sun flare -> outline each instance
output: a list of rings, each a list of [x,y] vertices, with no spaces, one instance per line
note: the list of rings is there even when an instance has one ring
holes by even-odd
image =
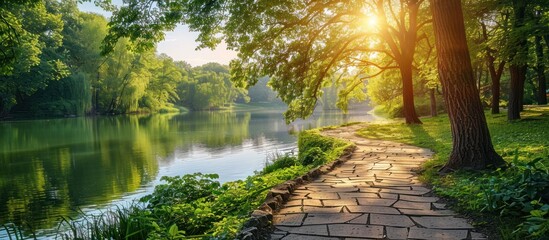
[[[376,30],[378,26],[378,19],[376,15],[368,15],[362,19],[360,28],[364,31],[368,31],[368,32]]]

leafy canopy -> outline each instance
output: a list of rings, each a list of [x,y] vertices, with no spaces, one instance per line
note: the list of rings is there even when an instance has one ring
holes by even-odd
[[[231,79],[239,85],[248,87],[255,84],[260,77],[271,76],[270,86],[276,90],[283,101],[290,106],[285,116],[287,120],[292,120],[310,115],[323,93],[322,88],[329,82],[344,86],[339,93],[341,100],[339,106],[345,109],[347,100],[364,98],[364,80],[385,70],[398,68],[398,57],[410,55],[400,42],[410,42],[409,36],[415,40],[425,37],[416,35],[416,30],[424,25],[415,18],[420,10],[422,15],[425,8],[416,8],[425,1],[361,0],[342,1],[338,0],[312,1],[288,0],[275,1],[267,0],[181,0],[171,1],[159,0],[143,2],[133,0],[115,12],[110,24],[111,30],[104,42],[104,53],[111,51],[118,38],[128,38],[137,43],[138,48],[147,48],[153,43],[163,39],[165,30],[170,30],[180,23],[188,25],[191,30],[199,32],[199,48],[213,48],[223,40],[228,43],[228,48],[239,52],[238,59],[231,62]],[[397,61],[384,61],[377,59],[384,56]],[[406,32],[406,37],[399,36],[401,32]],[[374,21],[381,16],[381,21]],[[382,40],[388,38],[392,41]]]

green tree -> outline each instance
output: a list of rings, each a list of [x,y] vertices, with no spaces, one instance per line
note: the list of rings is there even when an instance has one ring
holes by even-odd
[[[429,24],[430,20],[423,17],[426,10],[422,6],[423,0],[403,1],[382,0],[370,1],[350,1],[346,2],[334,1],[314,1],[306,2],[290,0],[286,1],[211,1],[197,0],[166,1],[160,0],[150,4],[136,2],[123,7],[115,13],[111,23],[111,30],[105,41],[105,53],[112,49],[117,39],[127,37],[144,47],[149,43],[163,39],[162,30],[173,29],[176,23],[182,22],[188,24],[191,30],[200,31],[198,39],[202,47],[213,47],[225,39],[230,48],[240,52],[239,59],[231,63],[232,71],[231,77],[241,86],[252,86],[263,76],[270,76],[272,86],[289,108],[285,115],[288,120],[309,116],[323,93],[322,85],[341,75],[355,74],[353,78],[344,79],[363,79],[380,74],[387,69],[399,69],[403,88],[402,93],[405,119],[407,123],[421,123],[415,111],[414,104],[413,82],[414,56],[417,44],[425,38],[423,27]],[[348,89],[341,91],[343,99],[351,99],[357,91]],[[386,56],[392,60],[383,64],[376,61],[377,54]],[[346,87],[357,87],[362,85],[352,82]],[[379,24],[368,26],[373,23],[374,18],[379,19]]]
[[[2,41],[2,51],[6,52],[5,58],[0,73],[0,116],[5,116],[16,103],[20,102],[40,89],[44,89],[50,81],[58,80],[68,75],[67,67],[56,50],[61,46],[62,40],[61,32],[63,28],[63,22],[60,14],[55,14],[48,10],[45,2],[38,2],[31,5],[24,4],[20,5],[16,4],[9,4],[5,5],[0,9],[2,17],[6,19],[0,26]],[[14,39],[10,34],[18,35],[19,39]],[[17,44],[13,43],[15,40]]]
[[[476,86],[466,38],[462,9],[460,0],[430,0],[433,15],[438,61],[438,71],[451,124],[453,146],[449,161],[441,171],[446,172],[461,169],[483,169],[489,167],[496,167],[504,164],[503,159],[494,151],[485,117]]]

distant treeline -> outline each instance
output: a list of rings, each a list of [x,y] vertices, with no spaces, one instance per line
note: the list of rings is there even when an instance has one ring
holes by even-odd
[[[57,116],[76,116],[100,114],[123,114],[128,113],[178,111],[179,106],[192,110],[210,110],[228,107],[236,102],[280,102],[273,91],[267,86],[268,78],[263,78],[249,91],[235,86],[230,80],[229,67],[216,63],[209,63],[195,68],[183,61],[175,61],[165,54],[156,54],[156,49],[141,51],[127,39],[120,41],[111,53],[105,56],[101,55],[101,44],[108,30],[108,21],[101,15],[80,12],[75,1],[62,1],[48,0],[30,4],[4,6],[2,14],[9,23],[0,30],[3,45],[2,49],[0,76],[0,118],[12,115],[34,117]]]

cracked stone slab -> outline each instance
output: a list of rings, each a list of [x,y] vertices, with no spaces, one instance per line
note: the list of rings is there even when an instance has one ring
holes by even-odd
[[[347,208],[350,212],[355,213],[370,213],[389,214],[394,214],[398,215],[401,213],[396,209],[391,207],[377,206],[347,206]]]
[[[343,207],[318,207],[308,206],[304,206],[303,208],[303,212],[308,213],[337,213],[341,212],[342,208]]]
[[[340,193],[340,197],[343,199],[354,198],[372,198],[376,199],[380,197],[375,193],[365,192],[363,192],[355,193]]]
[[[334,192],[335,193],[321,192],[313,192],[306,196],[311,199],[339,199],[339,198],[338,194]]]
[[[327,227],[326,225],[311,225],[309,226],[293,227],[289,227],[277,226],[276,228],[283,231],[294,234],[316,235],[321,236],[328,236],[328,232]]]
[[[410,228],[408,236],[409,239],[422,239],[429,240],[434,239],[453,240],[457,240],[466,239],[468,235],[468,230],[443,230],[437,229],[415,228]]]
[[[301,226],[304,218],[305,218],[305,214],[300,213],[298,214],[292,214],[278,215],[274,215],[273,218],[273,224],[279,226]]]
[[[386,227],[385,229],[386,231],[387,238],[393,240],[403,240],[408,238],[408,228],[387,227]]]
[[[306,206],[319,206],[319,207],[323,206],[321,200],[309,199],[303,199],[303,205]]]
[[[412,217],[413,221],[426,228],[441,229],[473,229],[473,228],[465,219],[452,217]]]
[[[399,200],[393,206],[393,207],[401,209],[409,209],[426,210],[430,210],[431,208],[431,203],[425,202],[414,202]]]
[[[403,200],[413,202],[428,202],[433,203],[438,201],[440,199],[437,197],[426,197],[416,196],[402,195],[401,197],[400,195],[400,200]]]
[[[340,240],[337,238],[330,237],[312,236],[295,234],[291,234],[287,236],[281,239],[284,240]]]
[[[322,200],[323,204],[328,207],[339,206],[354,206],[358,205],[356,199],[340,199],[336,200]]]
[[[396,227],[411,227],[416,225],[411,221],[409,217],[404,215],[396,215],[376,214],[370,214],[370,224],[373,225],[378,225]]]
[[[349,222],[349,223],[356,224],[361,224],[365,225],[368,224],[369,216],[369,214],[362,214],[362,215],[350,221]]]
[[[303,225],[308,225],[329,224],[344,223],[356,218],[360,216],[361,214],[344,213],[330,214],[316,214],[310,213],[312,214],[308,214],[303,223]]]
[[[381,226],[362,225],[346,224],[332,224],[328,225],[330,236],[341,237],[350,237],[371,238],[383,238],[383,227]]]
[[[391,199],[371,198],[357,198],[359,206],[360,205],[379,206],[389,206],[393,205],[396,201],[395,199]]]
[[[397,194],[408,195],[421,196],[430,192],[430,190],[426,191],[414,190],[406,190],[390,189],[386,188],[388,189],[381,189],[381,192],[384,193],[390,193]]]
[[[413,216],[452,216],[456,215],[455,212],[454,212],[450,210],[426,210],[408,209],[399,209],[399,211],[403,214]]]

